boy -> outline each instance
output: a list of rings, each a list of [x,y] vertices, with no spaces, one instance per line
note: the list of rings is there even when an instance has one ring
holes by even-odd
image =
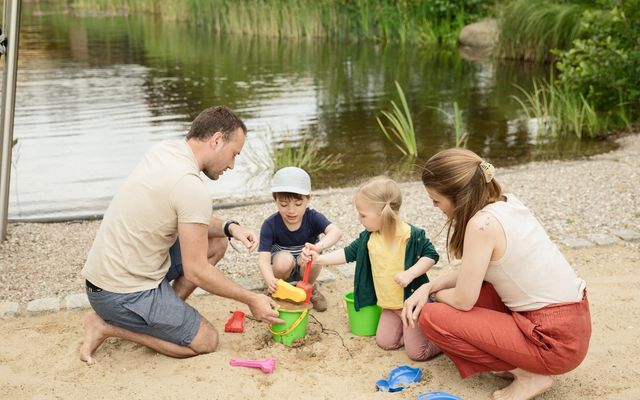
[[[327,219],[324,215],[313,209],[307,208],[310,199],[311,187],[311,181],[309,175],[303,169],[295,167],[285,167],[276,172],[272,181],[272,192],[278,211],[270,216],[263,222],[260,233],[259,254],[259,266],[270,294],[277,289],[276,283],[279,278],[291,282],[301,280],[306,266],[300,261],[299,256],[306,243],[315,244],[319,252],[334,245],[340,238],[342,234],[341,230]],[[320,311],[325,311],[327,307],[326,298],[314,287],[310,300],[315,310]],[[309,278],[309,283],[313,284],[321,271],[322,266],[311,266]],[[320,233],[325,235],[322,239],[318,241]]]

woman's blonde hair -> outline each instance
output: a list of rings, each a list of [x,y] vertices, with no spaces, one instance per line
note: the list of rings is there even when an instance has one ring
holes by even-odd
[[[400,221],[399,215],[399,211],[402,204],[402,194],[399,186],[395,181],[388,177],[384,176],[377,176],[369,180],[360,187],[357,192],[354,200],[360,199],[368,204],[374,210],[380,213],[381,217],[381,222],[380,233],[386,242],[391,242],[396,234],[396,228]]]
[[[472,151],[459,148],[453,148],[438,152],[427,161],[422,171],[422,181],[425,187],[433,190],[450,200],[453,206],[453,216],[448,220],[447,233],[447,254],[460,259],[463,255],[464,237],[468,221],[480,210],[488,204],[498,201],[503,195],[501,186],[493,177],[493,167]]]

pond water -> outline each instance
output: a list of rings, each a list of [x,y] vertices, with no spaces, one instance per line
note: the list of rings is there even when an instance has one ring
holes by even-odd
[[[183,137],[192,119],[205,107],[223,104],[238,112],[250,130],[245,148],[235,169],[225,174],[218,182],[208,182],[215,199],[267,193],[272,171],[254,161],[274,147],[312,137],[320,144],[319,155],[342,154],[343,165],[337,170],[312,173],[314,189],[351,185],[375,174],[388,173],[401,179],[416,179],[418,174],[402,166],[402,154],[383,137],[376,119],[397,97],[394,81],[398,81],[406,93],[418,137],[419,164],[440,149],[454,145],[453,103],[459,104],[469,136],[468,147],[501,166],[539,159],[573,157],[611,149],[612,143],[579,141],[574,139],[550,140],[544,146],[512,97],[520,93],[514,84],[530,89],[533,78],[545,79],[548,68],[527,64],[470,60],[461,57],[458,50],[324,42],[319,40],[296,41],[215,35],[185,23],[170,23],[143,16],[80,16],[55,12],[35,13],[28,3],[23,9],[16,102],[9,217],[14,220],[102,215],[115,191],[149,148],[159,141]]]

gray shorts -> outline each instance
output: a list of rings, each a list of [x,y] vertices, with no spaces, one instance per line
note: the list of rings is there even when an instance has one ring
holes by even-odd
[[[98,315],[109,324],[135,332],[146,334],[173,343],[183,346],[189,345],[195,336],[200,326],[200,313],[178,296],[169,282],[183,274],[182,264],[178,240],[170,249],[171,266],[165,278],[157,288],[144,291],[129,293],[114,293],[87,285],[87,294],[91,305]]]
[[[282,250],[277,252],[271,253],[271,262],[273,265],[273,261],[276,255],[283,252],[291,255],[294,259],[294,267],[289,276],[285,280],[290,283],[295,282],[302,280],[302,274],[299,266],[298,265],[298,259],[300,254],[295,255],[285,250]]]

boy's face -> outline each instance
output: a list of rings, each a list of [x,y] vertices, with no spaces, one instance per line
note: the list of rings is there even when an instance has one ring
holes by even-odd
[[[303,196],[299,199],[291,197],[289,198],[282,196],[278,196],[276,199],[278,210],[283,220],[287,226],[298,225],[302,222],[302,219],[309,202],[309,196]]]

